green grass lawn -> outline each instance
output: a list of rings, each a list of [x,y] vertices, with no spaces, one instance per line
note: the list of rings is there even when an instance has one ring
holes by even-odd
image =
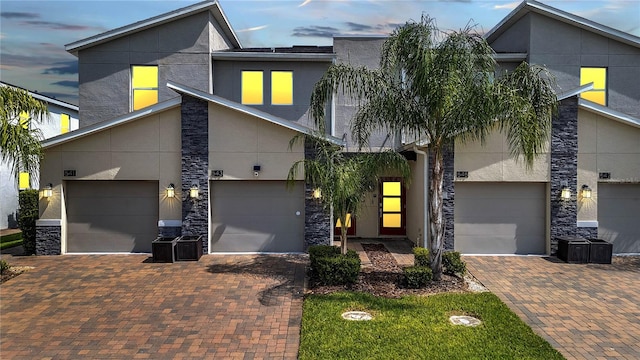
[[[23,241],[22,238],[22,233],[20,232],[21,233],[16,233],[9,235],[2,236],[0,239],[0,249],[3,249],[21,245]]]
[[[480,359],[565,359],[550,344],[537,335],[492,293],[443,294],[423,297],[412,296],[399,299],[387,299],[361,293],[336,293],[328,295],[312,295],[305,298],[299,359]],[[452,326],[447,318],[452,315],[470,315],[480,318],[483,323],[477,327]],[[341,318],[342,313],[351,310],[367,311],[375,317],[372,321],[348,321]]]

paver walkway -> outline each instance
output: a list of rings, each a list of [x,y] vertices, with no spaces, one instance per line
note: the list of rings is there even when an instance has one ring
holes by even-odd
[[[60,256],[14,257],[2,255],[13,264],[36,267],[0,285],[0,355],[1,359],[76,359],[80,358],[151,359],[295,359],[298,352],[303,293],[305,256],[222,256],[206,255],[198,262],[182,262],[171,264],[151,263],[148,255]]]
[[[630,266],[587,264],[568,264],[553,258],[529,257],[464,257],[470,272],[503,301],[522,319],[569,359],[640,359],[640,261],[636,261]]]

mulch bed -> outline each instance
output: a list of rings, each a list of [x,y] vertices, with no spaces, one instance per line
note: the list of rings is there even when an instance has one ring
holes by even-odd
[[[464,280],[460,278],[443,274],[441,281],[432,281],[426,288],[418,289],[412,289],[405,287],[402,269],[383,244],[362,244],[363,248],[367,254],[371,262],[371,266],[363,267],[357,282],[351,285],[337,286],[328,286],[316,284],[310,281],[310,293],[317,294],[327,294],[340,291],[353,291],[366,292],[378,296],[390,298],[398,298],[407,295],[427,295],[446,292],[468,292],[468,287]]]

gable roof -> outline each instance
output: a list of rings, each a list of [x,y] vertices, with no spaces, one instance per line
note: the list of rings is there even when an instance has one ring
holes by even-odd
[[[309,135],[315,135],[314,130],[303,125],[281,118],[260,110],[211,94],[183,85],[168,81],[167,83],[167,87],[181,94],[184,94],[234,110],[266,121],[286,128],[298,132]],[[344,145],[343,140],[339,138],[327,135],[326,134],[325,139],[338,145]]]
[[[87,38],[65,45],[65,50],[77,56],[78,51],[90,47],[147,29],[152,27],[170,22],[196,14],[205,11],[210,11],[218,23],[229,40],[236,49],[242,47],[226,16],[217,0],[207,0],[204,1],[150,18],[127,25]]]
[[[28,92],[33,98],[43,101],[47,103],[56,105],[70,110],[75,112],[79,112],[79,107],[76,105],[55,99],[55,98],[40,94],[8,83],[0,81],[0,86],[4,86],[11,87],[24,90]]]
[[[42,148],[46,149],[55,146],[103,131],[113,127],[134,121],[140,118],[172,108],[180,106],[181,102],[181,98],[177,97],[172,99],[159,103],[150,106],[133,112],[122,115],[113,119],[104,121],[80,128],[76,130],[47,139],[43,140],[41,143]]]
[[[503,33],[524,16],[531,12],[543,15],[580,28],[635,47],[640,47],[640,38],[630,34],[609,27],[567,12],[557,9],[534,0],[523,0],[515,9],[493,28],[484,35],[485,39],[490,43],[497,39]]]

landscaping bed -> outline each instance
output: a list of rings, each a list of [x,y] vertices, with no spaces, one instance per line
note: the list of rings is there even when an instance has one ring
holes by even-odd
[[[328,286],[315,283],[311,280],[309,286],[309,293],[316,294],[327,294],[340,291],[349,291],[366,292],[378,296],[390,298],[398,298],[405,295],[424,295],[448,292],[453,292],[460,293],[469,291],[466,282],[461,278],[444,274],[442,276],[442,281],[437,282],[433,281],[425,288],[415,289],[408,288],[404,283],[404,279],[402,269],[393,256],[386,248],[383,244],[361,244],[371,262],[371,266],[364,266],[361,271],[356,283],[349,285],[340,285]]]

